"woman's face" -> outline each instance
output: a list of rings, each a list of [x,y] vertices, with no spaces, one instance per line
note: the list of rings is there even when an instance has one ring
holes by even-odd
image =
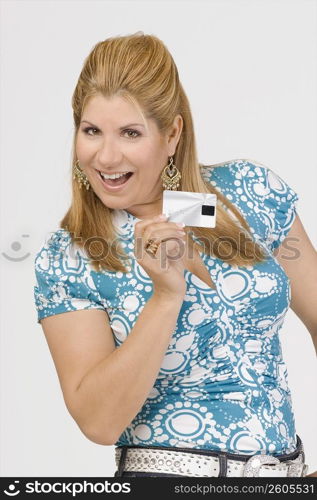
[[[132,104],[121,97],[116,96],[108,99],[101,95],[90,98],[83,112],[76,140],[76,153],[80,166],[88,178],[92,189],[103,203],[110,208],[119,209],[126,209],[138,218],[149,217],[160,213],[162,206],[162,182],[160,176],[164,168],[168,163],[168,157],[174,154],[180,135],[183,123],[180,114],[176,117],[169,134],[164,137],[161,136],[154,120],[147,120],[148,130],[144,127],[142,118]],[[128,172],[128,174],[117,180],[105,180],[101,178],[100,172],[110,175]]]

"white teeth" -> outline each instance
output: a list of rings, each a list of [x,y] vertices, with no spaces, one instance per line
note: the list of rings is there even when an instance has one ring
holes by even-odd
[[[100,172],[101,176],[105,179],[116,179],[121,177],[130,172],[127,172],[119,173],[110,175],[106,174],[104,174]]]

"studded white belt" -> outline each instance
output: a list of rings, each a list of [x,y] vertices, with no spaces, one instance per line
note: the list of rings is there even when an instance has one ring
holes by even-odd
[[[121,466],[121,471],[148,472],[155,472],[179,475],[199,477],[217,477],[221,476],[230,477],[304,477],[309,467],[304,462],[304,452],[302,446],[298,456],[294,459],[281,461],[276,457],[269,455],[258,454],[244,460],[226,458],[226,452],[216,456],[206,455],[199,453],[187,452],[157,448],[132,447],[119,447],[115,448],[115,458],[117,467],[119,467],[122,450],[124,448],[124,462]],[[224,459],[226,463],[226,470],[223,475],[223,461]]]

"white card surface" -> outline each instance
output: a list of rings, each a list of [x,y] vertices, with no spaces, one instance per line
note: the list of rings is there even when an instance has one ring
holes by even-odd
[[[179,191],[165,190],[163,192],[163,204],[162,213],[166,215],[169,221],[176,222],[183,222],[187,226],[203,227],[212,228],[216,226],[216,211],[217,195],[210,193],[203,193]]]

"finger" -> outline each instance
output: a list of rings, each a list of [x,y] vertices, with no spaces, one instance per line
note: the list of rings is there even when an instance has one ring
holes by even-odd
[[[161,241],[158,239],[153,240],[154,246],[150,245],[150,249],[148,249],[146,243],[141,250],[140,248],[139,251],[140,251],[139,255],[148,255],[153,258],[166,261],[166,258],[169,258],[171,256],[183,257],[184,253],[185,246],[185,242],[181,240],[182,236],[171,236]]]
[[[146,227],[143,233],[143,238],[144,242],[146,242],[150,239],[154,239],[156,243],[157,242],[160,242],[165,240],[169,238],[178,237],[183,237],[187,234],[184,231],[178,228],[163,227],[161,229],[153,227],[153,225],[149,225],[151,226]]]
[[[185,249],[185,243],[182,239],[176,238],[171,238],[173,239],[168,239],[164,241],[159,245],[157,254],[156,254],[160,261],[161,267],[164,269],[168,269],[170,263],[175,261],[180,260],[184,257]]]
[[[156,222],[162,222],[162,221],[167,219],[167,217],[162,215],[161,216],[157,216],[150,219],[141,220],[136,223],[134,229],[135,236],[141,236],[143,231],[145,227]]]
[[[180,230],[180,229],[184,231],[187,230],[184,223],[180,223],[172,222],[166,220],[167,218],[166,216],[160,215],[162,216],[157,216],[151,219],[143,220],[135,224],[135,235],[138,236],[144,233],[145,229],[150,227],[151,226],[156,229],[158,230],[164,228],[173,228],[176,230]]]
[[[160,245],[162,253],[163,252],[165,252],[167,257],[175,259],[183,257],[185,248],[185,242],[181,239],[177,238],[173,238],[171,239],[166,240]]]
[[[153,254],[149,253],[144,254],[145,247],[148,240],[152,239],[159,244],[163,241],[173,238],[183,238],[187,235],[184,229],[184,225],[168,221],[162,222],[162,219],[166,218],[165,216],[161,217],[159,216],[149,220],[139,221],[135,226],[135,241],[134,252],[137,259],[141,259],[147,257],[155,258],[157,251]]]
[[[134,227],[134,252],[136,259],[142,259],[143,257],[144,246],[143,233],[145,228],[154,222],[163,219],[160,216],[149,219],[145,220],[141,220],[136,223]],[[166,220],[166,216],[162,217],[165,218]]]

